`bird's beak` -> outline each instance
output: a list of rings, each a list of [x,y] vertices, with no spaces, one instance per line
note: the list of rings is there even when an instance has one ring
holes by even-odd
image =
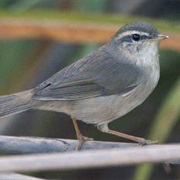
[[[157,39],[157,41],[160,40],[166,39],[170,37],[165,35],[160,34],[158,35],[152,39],[156,41]]]

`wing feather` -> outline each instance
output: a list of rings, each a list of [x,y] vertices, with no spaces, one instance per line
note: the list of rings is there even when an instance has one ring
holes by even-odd
[[[139,69],[124,61],[120,61],[112,56],[106,51],[101,48],[99,50],[89,55],[78,61],[63,69],[47,80],[42,83],[37,87],[35,89],[35,93],[33,97],[34,99],[45,100],[74,100],[83,99],[101,96],[106,96],[114,94],[120,94],[127,93],[131,91],[138,86],[140,77],[140,73]]]

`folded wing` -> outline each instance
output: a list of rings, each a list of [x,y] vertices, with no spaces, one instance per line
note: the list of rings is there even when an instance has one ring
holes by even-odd
[[[98,52],[91,53],[91,54],[78,61],[63,69],[47,80],[42,83],[37,87],[35,88],[35,92],[33,98],[40,100],[73,100],[84,99],[101,96],[106,96],[114,94],[126,94],[136,88],[140,82],[139,83],[140,72],[137,68],[123,61],[118,60],[105,51],[101,51],[101,47]]]

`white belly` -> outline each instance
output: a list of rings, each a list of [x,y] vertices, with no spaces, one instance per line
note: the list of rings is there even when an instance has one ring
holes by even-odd
[[[148,69],[147,73],[142,80],[142,81],[135,90],[131,93],[126,95],[127,96],[118,95],[104,96],[87,99],[75,101],[43,101],[39,107],[36,109],[48,110],[52,111],[63,112],[77,119],[77,120],[81,120],[87,123],[92,124],[99,124],[107,123],[120,117],[126,114],[133,109],[139,105],[149,96],[156,86],[159,79],[159,64],[157,63],[154,69]]]

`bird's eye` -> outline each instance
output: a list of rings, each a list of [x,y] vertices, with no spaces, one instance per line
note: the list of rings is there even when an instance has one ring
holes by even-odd
[[[134,41],[139,41],[141,38],[139,34],[134,34],[133,33],[132,38]]]

